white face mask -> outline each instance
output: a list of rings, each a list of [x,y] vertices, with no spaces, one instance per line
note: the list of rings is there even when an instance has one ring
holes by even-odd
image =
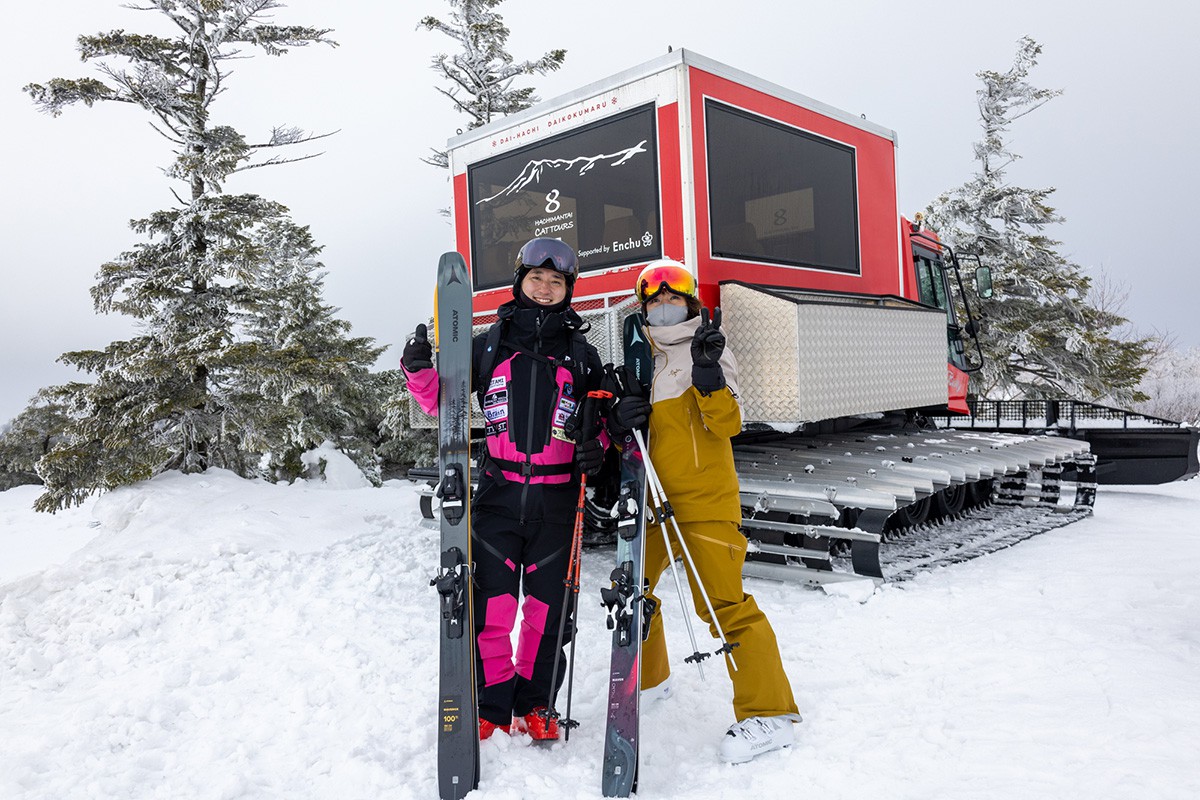
[[[686,305],[673,305],[662,303],[650,309],[647,313],[647,321],[651,326],[664,327],[678,324],[686,320],[688,316],[688,309]]]

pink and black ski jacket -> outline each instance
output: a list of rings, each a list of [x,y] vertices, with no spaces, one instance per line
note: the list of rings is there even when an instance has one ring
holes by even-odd
[[[521,307],[513,300],[497,310],[502,331],[496,353],[487,355],[488,331],[474,337],[472,384],[483,410],[487,456],[473,501],[475,507],[524,521],[547,518],[570,519],[577,501],[580,475],[573,469],[575,442],[567,433],[578,421],[587,392],[601,387],[602,369],[597,350],[585,341],[572,345],[572,340],[583,327],[582,319],[570,308],[557,312]],[[413,373],[406,371],[409,391],[427,413],[437,414],[437,374],[432,368]],[[607,446],[602,424],[595,429]],[[486,363],[492,365],[487,375],[479,374]],[[583,364],[576,363],[581,352]]]

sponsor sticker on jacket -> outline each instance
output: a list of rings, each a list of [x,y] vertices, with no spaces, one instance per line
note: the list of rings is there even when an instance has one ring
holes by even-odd
[[[508,401],[508,393],[505,389],[501,391],[491,392],[485,395],[484,400],[484,409],[491,408],[500,405],[507,405]]]

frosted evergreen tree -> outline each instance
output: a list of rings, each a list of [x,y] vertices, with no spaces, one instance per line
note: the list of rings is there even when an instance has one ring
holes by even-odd
[[[1187,349],[1168,349],[1148,369],[1141,382],[1141,391],[1150,398],[1135,406],[1136,410],[1146,414],[1179,421],[1195,427],[1200,427],[1200,346]]]
[[[1046,229],[1063,221],[1048,201],[1055,188],[1030,189],[1014,185],[1008,178],[1007,169],[1020,157],[1010,149],[1009,132],[1013,124],[1062,93],[1058,90],[1036,88],[1027,79],[1042,49],[1033,39],[1022,37],[1012,66],[1005,73],[987,70],[977,73],[984,86],[976,93],[984,137],[973,145],[979,170],[966,184],[940,196],[927,211],[927,222],[957,253],[975,255],[993,271],[995,297],[979,302],[988,326],[982,338],[985,358],[984,369],[972,377],[972,393],[995,398],[1067,396],[1126,404],[1144,397],[1136,389],[1152,347],[1149,339],[1121,339],[1113,336],[1127,321],[1113,310],[1098,307],[1089,301],[1090,277],[1058,251],[1062,243],[1047,236]]]
[[[37,462],[47,454],[61,440],[70,420],[65,408],[39,395],[0,432],[0,492],[15,486],[42,483],[35,470]]]
[[[446,87],[436,87],[438,91],[450,100],[454,108],[468,117],[467,129],[475,129],[493,120],[528,108],[538,101],[531,87],[514,88],[514,81],[520,76],[543,75],[561,68],[566,56],[566,49],[553,49],[538,59],[518,62],[505,49],[510,32],[499,13],[492,11],[504,0],[447,0],[452,10],[447,22],[432,16],[425,16],[418,27],[443,33],[459,45],[460,51],[454,54],[439,53],[433,57],[431,68],[445,81]],[[448,167],[447,151],[432,148],[432,155],[422,160],[435,166]]]
[[[108,102],[138,106],[152,117],[154,129],[171,142],[175,158],[165,174],[183,184],[175,206],[130,223],[145,240],[101,267],[92,295],[98,313],[123,313],[136,319],[136,336],[101,349],[68,352],[59,359],[94,375],[94,382],[57,386],[47,394],[69,409],[73,421],[64,440],[40,461],[37,469],[48,487],[37,508],[51,511],[82,500],[91,492],[145,479],[169,468],[192,472],[218,466],[253,476],[263,453],[280,452],[336,427],[327,421],[308,427],[297,422],[297,402],[323,369],[289,351],[290,344],[270,345],[253,337],[264,320],[303,316],[301,296],[320,287],[297,262],[297,251],[313,249],[306,230],[294,226],[285,207],[253,194],[223,194],[222,185],[232,173],[313,157],[281,155],[279,148],[321,138],[292,127],[277,127],[263,142],[251,142],[232,127],[214,122],[211,106],[228,87],[230,60],[247,58],[246,47],[278,56],[292,48],[321,43],[335,45],[324,28],[273,25],[270,13],[282,5],[274,0],[149,0],[131,9],[162,14],[175,35],[167,37],[118,30],[77,39],[82,60],[96,63],[101,78],[57,79],[24,87],[39,108],[57,117],[68,105]],[[337,351],[357,368],[369,363],[375,350],[363,340],[343,340],[345,327],[326,324],[321,332],[336,341],[306,345],[312,352]],[[267,363],[302,374],[263,379]],[[290,424],[274,424],[268,413],[273,403]],[[324,393],[327,401],[348,383],[342,380]],[[287,273],[300,283],[281,292]]]
[[[377,428],[382,438],[376,449],[386,468],[394,472],[419,464],[436,463],[438,456],[437,430],[430,428],[413,428],[410,421],[415,401],[407,391],[403,373],[397,369],[374,374],[372,378],[377,382],[375,390],[382,400],[379,406],[380,417]]]
[[[339,310],[323,302],[324,267],[317,259],[321,249],[313,242],[309,229],[276,219],[260,227],[264,258],[251,302],[240,304],[244,343],[232,349],[233,360],[245,366],[231,375],[222,393],[235,399],[230,406],[245,410],[239,430],[241,452],[263,454],[268,472],[276,479],[294,479],[301,474],[301,454],[329,440],[350,456],[373,482],[379,483],[378,465],[362,424],[378,401],[368,390],[368,368],[385,349],[366,337],[350,337],[351,324],[335,316]]]

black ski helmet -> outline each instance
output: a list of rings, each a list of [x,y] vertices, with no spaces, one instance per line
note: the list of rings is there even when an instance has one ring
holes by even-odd
[[[564,302],[570,304],[578,268],[577,256],[573,248],[560,239],[539,237],[530,240],[522,246],[515,260],[513,291],[514,298],[520,299],[521,285],[528,272],[534,268],[544,268],[556,271],[565,277],[567,290]]]

